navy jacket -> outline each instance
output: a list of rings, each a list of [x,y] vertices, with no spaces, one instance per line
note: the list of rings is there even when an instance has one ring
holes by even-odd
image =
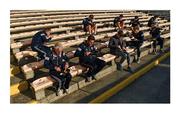
[[[115,17],[114,20],[114,27],[116,23],[119,22],[123,22],[124,20],[118,16],[119,17]]]
[[[97,52],[98,54],[97,48],[93,45],[94,46],[89,46],[86,41],[82,43],[81,43],[77,49],[75,53],[75,56],[79,57],[80,62],[86,62],[88,60],[93,61],[93,58],[97,57]],[[91,54],[87,56],[84,54],[87,52],[91,52]]]
[[[144,33],[141,31],[140,31],[137,33],[132,32],[133,37],[142,43],[143,43],[144,39]]]
[[[125,47],[126,47],[126,43],[121,36],[121,38],[120,38],[116,35],[114,35],[114,36],[110,38],[109,43],[109,45],[108,45],[110,49],[110,52],[113,54],[117,54],[115,53],[119,52],[120,49],[121,47],[121,49]],[[120,48],[118,47],[120,46]]]
[[[132,25],[132,27],[139,26],[137,25],[141,26],[139,20],[140,19],[132,19],[129,24],[130,25]]]
[[[33,35],[32,42],[31,46],[33,47],[38,46],[43,46],[44,43],[50,41],[51,39],[52,38],[48,38],[46,33],[44,32],[46,31],[41,31],[37,32],[34,36]]]
[[[153,38],[160,38],[161,30],[160,28],[153,28],[150,30],[150,34],[151,34]]]
[[[90,18],[86,17],[88,18],[84,18],[82,24],[85,26],[92,25],[93,23],[93,22]]]
[[[151,25],[156,23],[156,19],[154,17],[150,18],[150,20],[148,22],[148,26],[151,27]]]
[[[44,64],[45,67],[50,70],[50,72],[56,71],[55,68],[55,66],[60,67],[62,71],[65,69],[65,62],[66,64],[69,60],[69,59],[63,51],[60,55],[56,55],[53,51],[52,53],[48,55],[45,59]]]

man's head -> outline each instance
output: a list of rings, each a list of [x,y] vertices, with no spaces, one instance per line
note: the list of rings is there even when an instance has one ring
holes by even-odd
[[[117,33],[118,37],[122,37],[123,35],[123,30],[119,30]]]
[[[58,56],[63,50],[63,45],[59,42],[57,42],[54,47],[54,51]]]
[[[123,15],[121,14],[118,16],[121,18],[123,18]]]
[[[95,39],[96,38],[92,35],[89,35],[87,41],[88,45],[90,46],[94,45]]]
[[[48,36],[50,36],[51,32],[51,28],[45,28],[44,31],[47,35]]]
[[[92,21],[94,19],[94,15],[90,14],[92,15],[89,15],[89,17]]]
[[[156,15],[153,17],[156,19],[159,17]]]
[[[138,33],[140,29],[139,30],[139,26],[135,26],[134,28],[134,32],[137,33]]]
[[[139,17],[137,16],[135,16],[135,19],[139,19]]]

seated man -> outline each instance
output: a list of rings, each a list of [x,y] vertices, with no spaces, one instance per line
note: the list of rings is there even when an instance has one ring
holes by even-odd
[[[137,25],[134,29],[134,31],[132,31],[132,33],[130,37],[131,39],[131,41],[128,41],[127,44],[129,46],[135,47],[137,51],[137,60],[136,58],[137,63],[140,63],[140,61],[141,49],[140,49],[144,41],[144,33],[141,31],[140,30],[138,26]]]
[[[129,24],[129,25],[133,26],[132,27],[133,32],[136,26],[140,27],[141,26],[139,21],[139,17],[137,16],[135,16],[134,19],[131,20]]]
[[[153,51],[156,55],[157,49],[156,51],[156,46],[157,44],[160,45],[160,51],[163,52],[164,39],[161,37],[161,29],[155,25],[152,25],[152,27],[150,31],[151,36],[152,34],[153,42]]]
[[[153,24],[156,24],[154,25],[158,24],[158,19],[157,21],[158,16],[154,16],[153,18],[152,16],[148,22],[148,27],[152,27]]]
[[[96,34],[97,29],[96,25],[93,21],[94,17],[94,15],[89,15],[89,17],[83,19],[83,23],[82,21],[84,31],[89,33],[91,35],[92,34]]]
[[[89,37],[88,35],[88,39],[85,42],[81,43],[75,53],[76,54],[74,55],[79,57],[79,61],[81,65],[86,67],[89,68],[88,72],[86,74],[85,79],[86,77],[86,82],[89,82],[89,78],[92,77],[92,80],[96,80],[95,76],[97,72],[98,73],[105,65],[105,61],[101,60],[102,59],[97,58],[97,54],[98,52],[94,45],[95,39],[96,38],[92,35],[90,35]]]
[[[67,93],[66,89],[70,88],[69,87],[70,82],[72,77],[69,71],[68,66],[69,68],[68,60],[69,60],[68,58],[63,51],[63,49],[62,45],[58,42],[59,43],[56,43],[52,51],[51,50],[51,54],[48,54],[48,55],[45,59],[44,63],[45,67],[49,69],[49,73],[53,79],[55,79],[58,83],[57,87],[56,88],[57,91],[56,92],[57,97],[60,89],[63,89],[63,93]]]
[[[44,43],[50,41],[51,39],[50,35],[51,29],[49,28],[47,28],[43,30],[38,32],[33,36],[31,46],[32,50],[37,52],[38,53],[38,57],[41,59],[44,59],[47,53],[48,54],[50,52],[50,48],[44,45]]]
[[[114,27],[118,27],[119,31],[120,29],[123,30],[125,26],[124,25],[123,15],[122,14],[120,15],[119,16],[114,18]]]
[[[127,58],[128,69],[131,73],[132,72],[130,62],[130,56],[128,52],[126,50],[126,44],[123,40],[123,31],[121,30],[119,30],[114,36],[110,38],[109,43],[110,53],[119,57],[121,57],[121,59],[119,63],[118,61],[117,68],[117,69],[122,71],[123,69],[122,64]]]

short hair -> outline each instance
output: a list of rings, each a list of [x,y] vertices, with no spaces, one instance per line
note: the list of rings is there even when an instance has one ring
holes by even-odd
[[[140,30],[139,26],[135,26],[134,29],[139,30]]]
[[[50,28],[44,28],[43,31],[50,31],[52,29]]]
[[[140,18],[137,16],[135,16],[135,18]]]
[[[63,47],[62,43],[58,42],[54,44],[56,45],[54,46],[55,48],[58,47]]]
[[[118,30],[117,34],[118,33],[120,35],[124,34],[123,33],[123,30]]]
[[[120,14],[119,17],[123,17],[123,14]]]
[[[95,40],[95,37],[93,35],[89,35],[87,39],[88,40]]]
[[[156,16],[155,14],[154,18],[158,18],[157,14]]]
[[[89,15],[90,19],[91,17],[94,18],[94,16],[95,15],[91,14]]]

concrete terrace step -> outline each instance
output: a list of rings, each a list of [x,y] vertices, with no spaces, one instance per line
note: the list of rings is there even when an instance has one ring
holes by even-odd
[[[85,35],[85,34],[86,33],[82,32],[78,31],[80,32],[73,32],[66,34],[58,35],[54,35],[54,39],[53,37],[52,41],[55,40],[59,40],[59,38],[64,39],[72,37],[79,37]],[[30,45],[31,41],[32,40],[28,40],[26,41],[22,43],[23,42],[12,43],[11,45],[11,49],[18,49],[24,46],[26,46]],[[168,26],[171,24],[167,22],[167,23],[160,24],[160,27],[167,26]],[[102,32],[103,30],[103,28],[100,29],[99,28],[97,32]],[[110,28],[104,28],[105,32],[106,31],[109,29],[114,29],[112,28],[108,27]],[[16,38],[18,37],[13,37]],[[163,20],[162,22],[164,22]],[[147,24],[146,22],[145,24]],[[20,38],[19,36],[18,38]],[[23,38],[22,36],[21,38]]]
[[[11,40],[22,39],[30,37],[32,37],[38,30],[34,30],[27,32],[23,31],[22,33],[11,34]],[[66,32],[67,34],[71,32],[71,31],[75,31],[81,29],[82,29],[82,25],[81,27],[80,25],[76,27],[72,26],[73,27],[69,26],[71,27],[66,27],[52,28],[52,32],[50,33],[55,33]],[[97,25],[98,29],[100,27],[102,27],[106,24],[101,23],[98,23]],[[167,20],[160,20],[157,22],[162,23],[167,22]],[[142,25],[147,25],[147,22],[144,22],[143,18],[142,21],[143,22]],[[110,22],[107,24],[111,25],[114,23]],[[128,25],[127,27],[129,27]],[[141,19],[140,20],[141,22]]]
[[[15,58],[19,61],[24,57],[28,56],[32,56],[36,57],[37,53],[32,51],[23,51],[15,53]],[[79,39],[64,41],[66,42],[61,42],[64,48],[68,48],[68,47],[77,45],[81,43],[86,39],[84,38],[79,38]],[[100,40],[108,36],[109,37],[113,36],[115,33],[116,32],[111,32],[113,33],[109,33],[104,35],[98,35],[96,36],[96,40]],[[48,44],[47,46],[51,47],[55,45],[53,44]],[[145,32],[145,36],[149,36],[149,33],[147,32]],[[125,39],[130,39],[127,37],[125,37]],[[143,28],[145,30],[148,28]],[[167,28],[162,29],[165,30],[163,29],[167,30]],[[163,36],[164,38],[164,35]]]
[[[53,27],[51,28],[56,27],[62,26],[61,27],[66,25],[70,26],[71,25],[80,25],[82,24],[82,20],[77,21],[76,19],[75,21],[57,22],[46,23],[45,21],[45,23],[35,24],[36,25],[23,26],[12,28],[11,27],[10,33],[11,31],[11,35],[12,33],[21,32],[22,32],[24,28],[25,31],[38,30],[36,29],[41,29],[45,27]],[[94,20],[95,23],[105,22],[109,22],[113,21],[114,17],[109,17],[111,18],[102,18]],[[129,20],[134,18],[134,16],[129,16],[131,17],[125,17],[126,20]],[[143,18],[147,18],[151,16],[142,16],[144,17],[140,17]]]
[[[42,68],[43,64],[43,60],[39,62],[40,63],[36,62],[30,63],[25,65],[21,67],[22,72],[24,73],[26,77],[25,77],[27,80],[30,76],[31,79],[33,75],[34,77],[34,71],[32,70],[38,70],[36,69]],[[164,33],[163,38],[167,38],[170,37],[170,34],[165,34]],[[143,43],[145,44],[141,47],[145,47],[151,44],[152,43]],[[72,54],[70,54],[71,56],[72,58]],[[107,46],[106,44],[105,47]]]
[[[71,93],[78,90],[79,91],[82,89],[84,89],[84,87],[91,84],[93,85],[92,82],[90,83],[87,84],[82,81],[84,79],[80,77],[76,77],[78,78],[73,78],[72,82],[68,91],[70,93]],[[51,87],[50,89],[47,89],[46,92],[46,98],[43,99],[38,101],[38,102],[42,103],[41,102],[45,103],[48,102],[52,102],[56,100],[58,100],[59,101],[57,102],[61,102],[61,101],[60,97],[61,98],[64,98],[62,97],[67,98],[65,97],[66,95],[67,94],[62,94],[62,91],[60,95],[61,96],[56,96],[54,91]],[[150,51],[153,51],[151,50],[145,50],[141,53],[143,54],[142,57],[147,55],[147,53],[148,55]],[[23,97],[23,98],[27,98],[27,100],[28,100],[27,102],[34,98],[32,96],[31,94],[27,94],[31,97]],[[11,100],[12,104],[14,99],[15,102],[16,99],[14,98],[21,98],[17,95],[16,96],[12,96],[11,98],[12,102]],[[103,78],[103,74],[98,74],[101,75],[102,75],[102,76],[102,77],[98,78],[100,77],[97,77],[98,79],[105,78],[107,77],[104,77]],[[22,97],[23,92],[22,91],[21,97]],[[95,83],[97,83],[99,82],[99,80],[96,82]],[[167,44],[168,43],[164,44],[167,45]],[[71,96],[71,94],[68,95]],[[125,63],[124,66],[126,65]],[[28,92],[27,90],[26,93]],[[78,82],[78,86],[77,84]],[[60,100],[59,100],[57,99],[60,99]],[[21,99],[20,101],[22,101]],[[71,101],[73,101],[72,99]],[[94,80],[93,82],[94,83]]]
[[[67,15],[77,14],[75,15],[80,14],[87,14],[92,13],[90,14],[94,13],[92,14],[106,13],[104,14],[111,13],[119,13],[120,12],[126,14],[133,13],[137,13],[135,12],[123,12],[116,10],[118,11],[81,11],[67,12],[52,12],[48,13],[50,12],[41,13],[37,13],[31,14],[33,13],[23,14],[17,14],[11,15],[11,18],[16,18],[27,17],[25,18],[29,17],[44,16],[59,15],[64,15],[62,14]]]
[[[55,12],[59,12],[67,14],[70,13],[71,14],[77,12],[78,13],[85,12],[89,11],[87,12],[92,11],[96,11],[97,13],[97,10],[11,10],[10,13],[12,15],[16,14],[20,14],[35,13],[47,13],[51,12],[49,13],[53,12],[51,13]],[[112,12],[116,11],[121,12],[137,12],[134,10],[110,10],[112,11],[108,10],[99,10],[98,13],[99,11],[103,12],[101,11],[106,12]]]
[[[10,25],[11,29],[13,27],[24,26],[36,24],[47,23],[59,22],[68,21],[82,20],[84,18],[88,16],[89,15],[84,15],[85,14],[81,15],[71,15],[71,17],[67,17],[53,16],[53,18],[51,17],[47,18],[49,19],[39,20],[33,20],[21,22],[11,23]],[[123,14],[121,13],[115,13],[111,14],[112,13],[108,14],[103,14],[95,15],[95,19],[105,18],[109,18],[117,16],[120,14]],[[135,14],[123,15],[126,17],[130,17],[134,15],[135,17],[135,15],[140,16],[146,16],[148,15],[139,14],[133,13]],[[66,16],[65,14],[64,16]]]

